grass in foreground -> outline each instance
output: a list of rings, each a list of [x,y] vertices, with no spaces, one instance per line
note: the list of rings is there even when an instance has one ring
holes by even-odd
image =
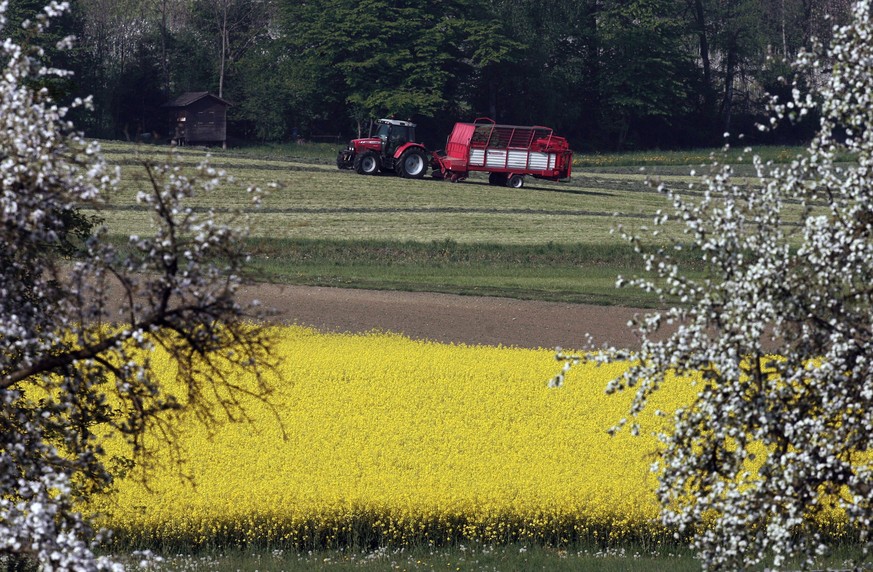
[[[616,289],[616,276],[646,276],[644,264],[629,245],[554,244],[534,245],[461,244],[450,240],[427,243],[416,242],[276,240],[256,239],[251,242],[254,275],[262,280],[303,285],[331,286],[409,291],[426,291],[470,295],[489,295],[560,302],[653,307],[659,303],[656,296],[636,288]],[[689,275],[699,275],[698,262],[682,251]]]
[[[253,255],[248,267],[248,277],[255,282],[318,286],[507,297],[529,300],[652,308],[660,304],[657,295],[633,287],[616,289],[616,279],[620,275],[626,278],[648,276],[641,258],[627,245],[554,244],[532,245],[462,244],[449,240],[426,243],[410,241],[275,239],[259,237],[248,240],[247,249]],[[682,250],[680,261],[688,276],[702,276],[700,262],[687,250]],[[127,238],[116,235],[112,240],[120,249],[125,250]]]
[[[296,551],[277,548],[217,549],[188,553],[168,553],[159,556],[148,569],[158,572],[235,572],[256,570],[260,572],[349,571],[408,571],[531,572],[535,571],[574,572],[578,571],[593,572],[696,572],[702,568],[688,548],[678,547],[647,550],[631,545],[606,548],[579,546],[557,548],[523,544],[495,545],[470,544],[444,548],[418,547],[407,549],[382,548],[371,551],[340,550]],[[820,560],[820,569],[847,571],[860,556],[860,551],[854,546],[837,546],[832,554]],[[133,554],[119,558],[132,569],[139,565],[141,558]],[[784,570],[800,570],[800,563],[790,563]]]
[[[299,552],[280,549],[249,549],[213,550],[190,554],[165,554],[150,569],[156,572],[233,572],[252,570],[263,572],[291,572],[317,570],[330,571],[434,570],[459,571],[587,571],[595,572],[658,571],[669,569],[674,572],[697,571],[701,567],[686,549],[652,552],[622,547],[610,549],[571,547],[559,549],[533,545],[521,545],[483,546],[474,544],[438,549],[426,547],[416,547],[409,549],[392,549],[384,548],[371,551],[340,550]],[[130,564],[137,564],[137,557],[129,557]]]

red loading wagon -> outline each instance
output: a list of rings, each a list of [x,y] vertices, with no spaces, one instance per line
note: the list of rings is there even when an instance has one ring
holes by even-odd
[[[488,118],[478,118],[473,123],[457,122],[449,138],[444,152],[433,152],[431,163],[434,177],[447,179],[456,182],[467,178],[471,171],[489,172],[489,183],[493,185],[507,185],[514,188],[521,188],[527,175],[537,178],[556,181],[570,178],[572,165],[572,153],[565,138],[554,135],[551,128],[539,126],[524,126],[500,125]]]

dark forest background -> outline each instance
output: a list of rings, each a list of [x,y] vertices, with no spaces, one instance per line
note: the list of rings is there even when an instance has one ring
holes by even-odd
[[[104,0],[72,0],[71,11],[51,28],[56,37],[77,36],[77,48],[53,59],[76,74],[49,86],[61,101],[92,94],[94,111],[76,116],[77,125],[90,136],[110,139],[165,138],[168,122],[160,105],[186,91],[209,91],[232,103],[227,131],[232,143],[281,142],[302,138],[315,141],[340,141],[366,131],[370,118],[390,116],[419,122],[419,139],[438,149],[454,122],[486,115],[502,123],[547,125],[568,138],[577,151],[702,147],[721,144],[725,132],[746,134],[749,143],[797,143],[809,135],[815,119],[763,135],[753,127],[764,114],[770,94],[785,99],[794,80],[801,86],[822,77],[796,77],[788,62],[816,39],[827,45],[834,26],[847,19],[848,0]],[[41,10],[44,0],[11,0],[5,35],[26,35],[19,24]]]

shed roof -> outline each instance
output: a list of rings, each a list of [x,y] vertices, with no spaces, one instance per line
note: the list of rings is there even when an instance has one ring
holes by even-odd
[[[203,91],[201,92],[187,92],[168,102],[164,103],[161,107],[176,108],[181,107],[185,107],[195,102],[207,97],[211,98],[225,105],[230,106],[233,104],[208,92]]]

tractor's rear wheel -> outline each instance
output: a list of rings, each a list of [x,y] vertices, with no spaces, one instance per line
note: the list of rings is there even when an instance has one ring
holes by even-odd
[[[503,173],[489,173],[489,185],[504,186],[507,184],[507,174]]]
[[[513,175],[509,177],[507,184],[509,187],[518,189],[524,187],[524,177],[521,175]]]
[[[355,157],[354,166],[355,171],[359,174],[372,175],[376,174],[379,169],[380,163],[378,155],[372,151],[367,151],[360,154]]]
[[[397,170],[402,177],[409,178],[422,178],[425,174],[427,170],[427,159],[423,150],[417,147],[413,147],[404,152],[401,156],[397,165]]]

